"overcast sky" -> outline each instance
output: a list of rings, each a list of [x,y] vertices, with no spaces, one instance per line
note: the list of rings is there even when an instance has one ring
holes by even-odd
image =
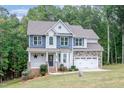
[[[25,16],[30,8],[32,8],[36,6],[37,5],[4,5],[6,6],[2,6],[4,7],[8,10],[10,14],[16,14],[19,19],[21,20],[23,16]]]

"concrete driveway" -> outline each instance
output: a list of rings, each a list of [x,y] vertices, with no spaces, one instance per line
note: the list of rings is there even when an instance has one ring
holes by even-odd
[[[81,69],[80,72],[82,73],[85,72],[101,72],[106,71],[110,71],[112,70],[102,69]],[[53,73],[49,73],[49,75],[58,75],[69,74],[78,73],[79,71],[73,71],[71,72],[59,72]]]

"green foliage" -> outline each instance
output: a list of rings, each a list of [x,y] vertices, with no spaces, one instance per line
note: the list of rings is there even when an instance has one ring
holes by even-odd
[[[2,77],[2,79],[6,80],[6,77],[10,78],[13,77],[13,78],[15,77],[19,77],[21,72],[25,69],[26,69],[27,61],[27,52],[25,51],[27,47],[26,36],[24,32],[19,31],[20,26],[18,25],[20,25],[19,21],[16,16],[17,15],[12,15],[8,16],[9,13],[8,12],[6,9],[0,7],[0,74]]]
[[[72,69],[76,69],[76,66],[72,65],[71,68]]]
[[[15,77],[15,74],[19,74],[26,69],[27,69],[26,64],[27,66],[27,54],[26,49],[28,46],[27,32],[26,34],[28,22],[29,20],[48,21],[58,21],[58,19],[62,19],[65,22],[67,22],[73,25],[80,25],[84,28],[89,29],[93,29],[100,38],[99,43],[103,46],[104,50],[103,55],[103,60],[104,64],[107,64],[107,25],[108,25],[106,20],[109,20],[110,30],[110,62],[111,64],[116,63],[116,57],[119,64],[122,58],[122,28],[123,30],[122,24],[124,24],[124,11],[124,7],[122,6],[92,6],[94,7],[88,6],[63,6],[63,8],[61,8],[57,6],[38,6],[30,9],[28,12],[27,16],[23,17],[22,21],[21,22],[17,19],[16,15],[10,15],[9,17],[9,12],[4,8],[0,6],[0,69],[0,75],[5,79],[4,77]],[[65,69],[64,66],[61,66],[62,70]],[[11,76],[8,74],[12,72]]]
[[[59,69],[60,71],[64,71],[64,64],[60,64],[60,68]]]
[[[29,79],[30,71],[29,70],[25,70],[23,71],[22,72],[22,80],[28,80]]]
[[[75,67],[77,66],[72,65],[70,69],[69,67],[69,71],[77,71],[79,70]]]
[[[22,71],[22,76],[28,76],[30,72],[29,70],[26,70]]]
[[[65,66],[63,65],[65,64],[60,64],[60,66],[59,71],[63,71],[61,72],[67,71],[67,67]]]
[[[48,71],[47,65],[43,64],[40,66],[40,73],[43,77]]]

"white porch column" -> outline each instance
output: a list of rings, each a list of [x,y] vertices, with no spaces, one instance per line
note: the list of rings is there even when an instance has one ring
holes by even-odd
[[[58,70],[58,53],[56,51],[55,58],[55,62],[56,64],[55,63],[56,67],[56,73]]]
[[[74,42],[74,38],[72,38],[72,55],[71,53],[72,59],[72,64],[70,65],[74,65],[74,59],[73,52]]]
[[[71,59],[70,56],[71,53],[69,51],[68,56],[69,63],[68,61],[68,67],[70,68]]]
[[[29,70],[31,67],[31,52],[28,52],[28,58],[27,69]]]
[[[61,64],[63,64],[63,53],[61,53]]]
[[[48,74],[49,72],[49,68],[48,57],[48,52],[46,52],[46,62],[48,70]]]
[[[74,65],[74,53],[72,49],[72,65]]]
[[[31,54],[32,53],[28,52],[28,62],[32,61],[31,60]]]

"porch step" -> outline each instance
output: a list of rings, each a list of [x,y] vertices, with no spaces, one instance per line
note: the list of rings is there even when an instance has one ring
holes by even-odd
[[[55,73],[56,72],[56,68],[54,67],[49,67],[49,73]]]

